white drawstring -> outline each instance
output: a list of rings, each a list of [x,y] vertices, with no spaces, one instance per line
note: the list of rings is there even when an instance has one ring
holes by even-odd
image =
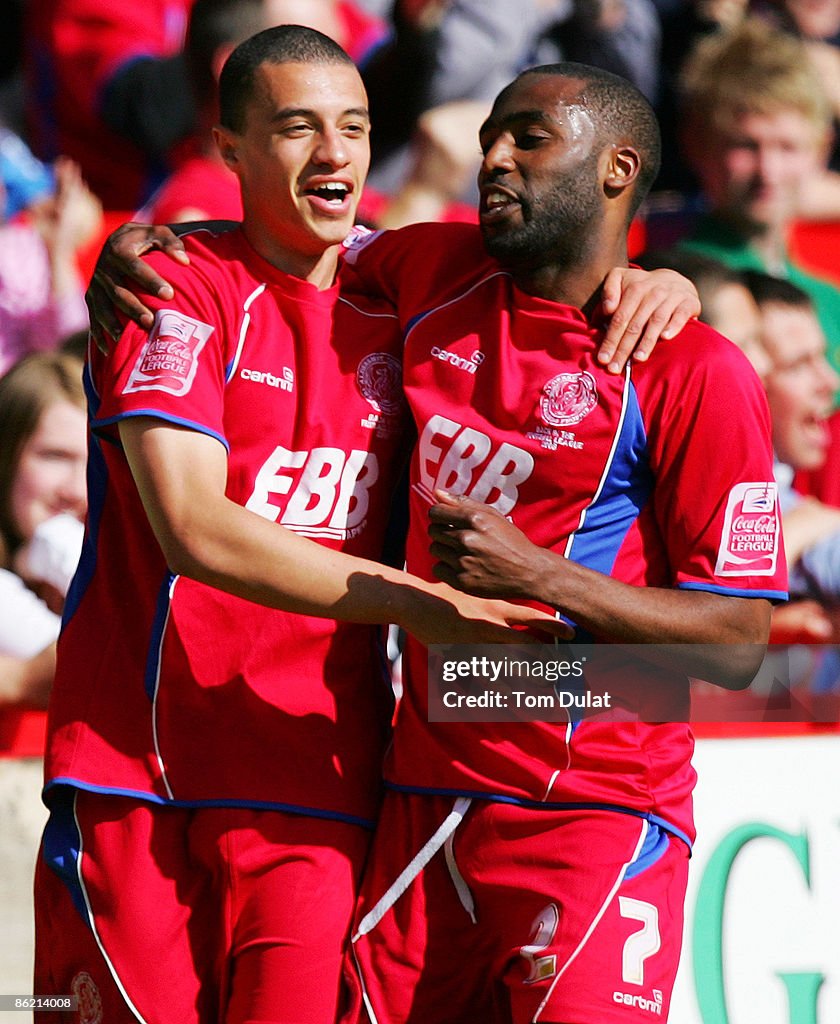
[[[359,938],[367,934],[377,925],[446,842],[461,822],[472,801],[467,797],[459,797],[455,802],[452,810],[433,835],[414,857],[372,909],[363,917],[351,941],[355,943]],[[465,890],[467,885],[461,880]],[[459,897],[463,899],[459,888]]]
[[[457,865],[454,852],[454,833],[447,838],[444,848],[445,857],[448,869],[460,901],[464,909],[469,916],[473,924],[477,924],[474,899],[470,890]]]

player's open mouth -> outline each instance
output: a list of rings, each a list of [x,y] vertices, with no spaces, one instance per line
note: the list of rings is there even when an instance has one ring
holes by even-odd
[[[303,190],[303,195],[310,199],[319,208],[329,212],[343,213],[348,205],[349,198],[353,190],[349,183],[334,181],[326,181],[314,186],[308,187]]]
[[[517,197],[511,192],[492,186],[484,186],[481,191],[481,199],[479,209],[481,222],[485,224],[500,221],[512,213],[520,207],[520,203]]]

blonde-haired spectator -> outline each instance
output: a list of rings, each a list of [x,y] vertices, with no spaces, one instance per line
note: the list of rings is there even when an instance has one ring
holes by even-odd
[[[683,139],[686,155],[700,182],[709,211],[683,245],[739,269],[760,271],[791,280],[811,297],[826,335],[831,363],[840,370],[840,290],[806,272],[793,261],[788,248],[791,229],[801,212],[803,195],[822,179],[831,133],[831,107],[801,42],[758,19],[747,19],[735,31],[716,34],[699,42],[683,69]]]

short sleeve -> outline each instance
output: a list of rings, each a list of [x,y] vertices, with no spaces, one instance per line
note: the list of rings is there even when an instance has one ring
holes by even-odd
[[[152,416],[214,436],[227,447],[224,435],[223,405],[229,338],[235,335],[237,324],[230,321],[217,294],[212,292],[212,275],[194,261],[192,266],[174,271],[171,261],[158,269],[173,284],[175,298],[164,303],[144,295],[143,299],[155,312],[154,325],[148,333],[133,323],[128,323],[121,337],[107,357],[94,356],[91,378],[96,397],[92,428],[107,435],[112,426],[128,416]]]
[[[653,497],[655,516],[666,547],[675,586],[686,589],[700,589],[736,596],[754,596],[783,601],[787,596],[787,579],[777,485],[774,478],[769,412],[762,387],[750,364],[735,346],[703,325],[693,325],[671,344],[662,361],[651,359],[639,397],[648,436],[651,468],[655,481]]]

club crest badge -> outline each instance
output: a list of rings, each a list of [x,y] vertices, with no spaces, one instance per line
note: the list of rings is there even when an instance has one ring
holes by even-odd
[[[80,1024],[101,1024],[103,1015],[103,1007],[100,993],[96,984],[87,972],[83,971],[76,974],[71,983],[71,994],[76,997]]]
[[[404,400],[402,388],[402,367],[400,361],[390,353],[376,352],[365,357],[358,366],[357,375],[357,384],[362,395],[376,413],[386,417],[395,417],[401,415],[404,405]]]
[[[587,370],[576,373],[562,373],[552,378],[544,385],[540,402],[540,413],[544,423],[551,427],[567,427],[581,422],[597,405],[597,390],[595,378]]]

